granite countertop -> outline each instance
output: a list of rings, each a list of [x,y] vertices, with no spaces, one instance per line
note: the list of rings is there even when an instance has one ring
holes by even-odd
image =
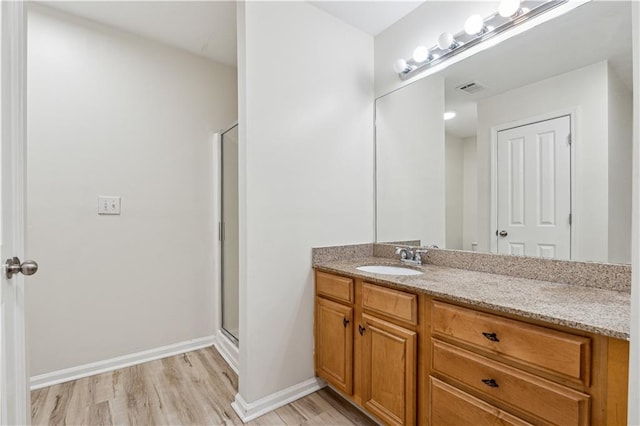
[[[385,265],[410,267],[392,259],[374,257],[324,262],[313,265],[318,270],[363,279],[370,282],[405,290],[409,290],[500,312],[507,313],[624,340],[630,340],[630,293],[568,284],[513,277],[428,264],[410,268],[422,271],[424,275],[412,276],[384,275],[359,271],[356,267],[366,265]]]

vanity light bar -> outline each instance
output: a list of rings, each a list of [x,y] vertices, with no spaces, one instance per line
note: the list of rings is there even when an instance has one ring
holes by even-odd
[[[419,62],[412,58],[407,60],[399,59],[394,66],[401,80],[406,80],[425,70],[441,63],[450,58],[499,34],[561,5],[570,0],[551,0],[544,2],[537,0],[526,0],[521,2],[517,10],[512,16],[504,17],[497,12],[484,19],[479,33],[470,35],[464,30],[452,36],[448,33],[444,33],[440,36],[437,44],[428,49],[418,47],[414,56],[419,53],[419,57],[426,59]]]

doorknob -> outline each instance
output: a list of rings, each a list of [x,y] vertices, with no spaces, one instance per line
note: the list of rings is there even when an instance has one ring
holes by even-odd
[[[36,273],[38,269],[38,265],[35,261],[29,260],[21,263],[20,259],[18,257],[14,257],[9,259],[5,262],[6,270],[6,275],[9,280],[16,274],[21,273],[26,276],[32,275]]]
[[[503,230],[499,232],[499,235],[502,237],[506,237],[508,234],[509,233],[505,230]]]

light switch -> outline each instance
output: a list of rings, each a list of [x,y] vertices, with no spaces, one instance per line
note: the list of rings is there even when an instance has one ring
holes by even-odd
[[[121,211],[120,204],[121,206],[121,201],[120,197],[114,196],[98,196],[98,215],[120,215]]]

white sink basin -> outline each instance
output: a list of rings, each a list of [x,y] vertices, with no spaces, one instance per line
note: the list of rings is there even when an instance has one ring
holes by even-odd
[[[368,265],[366,266],[355,267],[357,268],[355,269],[365,272],[380,274],[389,275],[412,276],[424,274],[421,272],[413,269],[402,267],[391,266],[381,265]]]

